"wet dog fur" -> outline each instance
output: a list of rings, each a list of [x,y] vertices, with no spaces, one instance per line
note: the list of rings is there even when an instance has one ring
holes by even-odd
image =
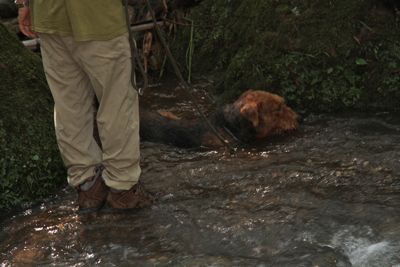
[[[234,137],[243,143],[253,143],[264,140],[272,136],[280,135],[297,129],[299,116],[287,105],[282,97],[268,92],[256,90],[249,90],[245,92],[233,103],[226,105],[210,115],[208,118],[212,125],[220,132],[225,132],[225,129],[232,133]],[[140,135],[142,141],[147,141],[164,143],[180,147],[204,147],[215,148],[222,145],[202,119],[190,120],[177,119],[173,114],[167,113],[157,113],[142,109],[140,112]]]

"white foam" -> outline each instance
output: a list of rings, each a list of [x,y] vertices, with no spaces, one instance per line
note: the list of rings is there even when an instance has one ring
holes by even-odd
[[[348,257],[351,263],[355,267],[360,267],[385,266],[400,267],[399,262],[392,262],[398,257],[394,257],[399,253],[400,247],[390,242],[384,240],[379,242],[375,242],[371,240],[373,236],[372,231],[368,231],[368,228],[361,229],[357,229],[353,227],[350,227],[337,232],[332,238],[331,241],[332,246],[343,251]]]
[[[348,255],[351,263],[355,266],[368,266],[368,264],[372,264],[377,263],[380,261],[384,261],[388,253],[391,253],[391,247],[390,243],[386,241],[383,241],[378,243],[372,244],[359,244],[362,245]]]

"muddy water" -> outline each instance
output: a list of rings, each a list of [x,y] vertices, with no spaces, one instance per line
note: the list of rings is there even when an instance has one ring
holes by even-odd
[[[311,116],[305,119],[299,132],[293,136],[276,139],[260,146],[239,150],[234,157],[222,151],[183,150],[164,145],[144,143],[142,147],[143,161],[143,181],[149,190],[157,194],[158,202],[150,208],[128,213],[113,213],[102,211],[94,214],[80,215],[77,211],[74,192],[69,189],[62,190],[57,197],[47,200],[40,205],[2,220],[0,224],[0,266],[250,266],[400,266],[400,119],[390,113],[371,116]],[[191,113],[190,106],[184,101],[173,99],[170,94],[179,95],[179,90],[158,93],[142,102],[159,107],[153,101],[165,102],[168,110],[174,102],[181,101],[176,109]]]

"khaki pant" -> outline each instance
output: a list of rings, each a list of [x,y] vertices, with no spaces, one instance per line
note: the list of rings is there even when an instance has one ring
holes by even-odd
[[[40,33],[43,62],[47,80],[51,90],[55,103],[54,119],[58,144],[61,154],[68,171],[68,181],[71,186],[75,187],[94,175],[95,168],[100,164],[104,166],[103,177],[107,186],[121,190],[127,190],[137,183],[141,172],[139,164],[140,157],[139,150],[139,121],[138,96],[131,84],[131,67],[129,42],[127,33],[109,41],[93,41],[77,42],[71,37],[61,37],[57,35]],[[94,109],[93,104],[94,94],[100,103],[97,115],[97,120],[102,149],[97,144],[93,136]]]

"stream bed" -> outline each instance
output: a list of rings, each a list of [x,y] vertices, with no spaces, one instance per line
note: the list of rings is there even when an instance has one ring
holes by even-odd
[[[275,139],[260,145],[238,150],[234,156],[222,150],[181,149],[166,145],[151,143],[142,143],[142,179],[146,187],[157,196],[157,203],[151,207],[136,211],[122,213],[102,211],[90,214],[78,214],[75,192],[69,188],[63,189],[54,197],[36,206],[0,219],[0,266],[261,266],[308,267],[359,266],[400,267],[400,117],[393,114],[376,114],[371,116],[364,115],[338,116],[329,115],[309,116],[303,119],[300,130],[291,136]],[[180,88],[163,92],[150,93],[151,97],[143,99],[144,104],[173,111],[179,115],[193,114],[189,101],[180,98]]]

